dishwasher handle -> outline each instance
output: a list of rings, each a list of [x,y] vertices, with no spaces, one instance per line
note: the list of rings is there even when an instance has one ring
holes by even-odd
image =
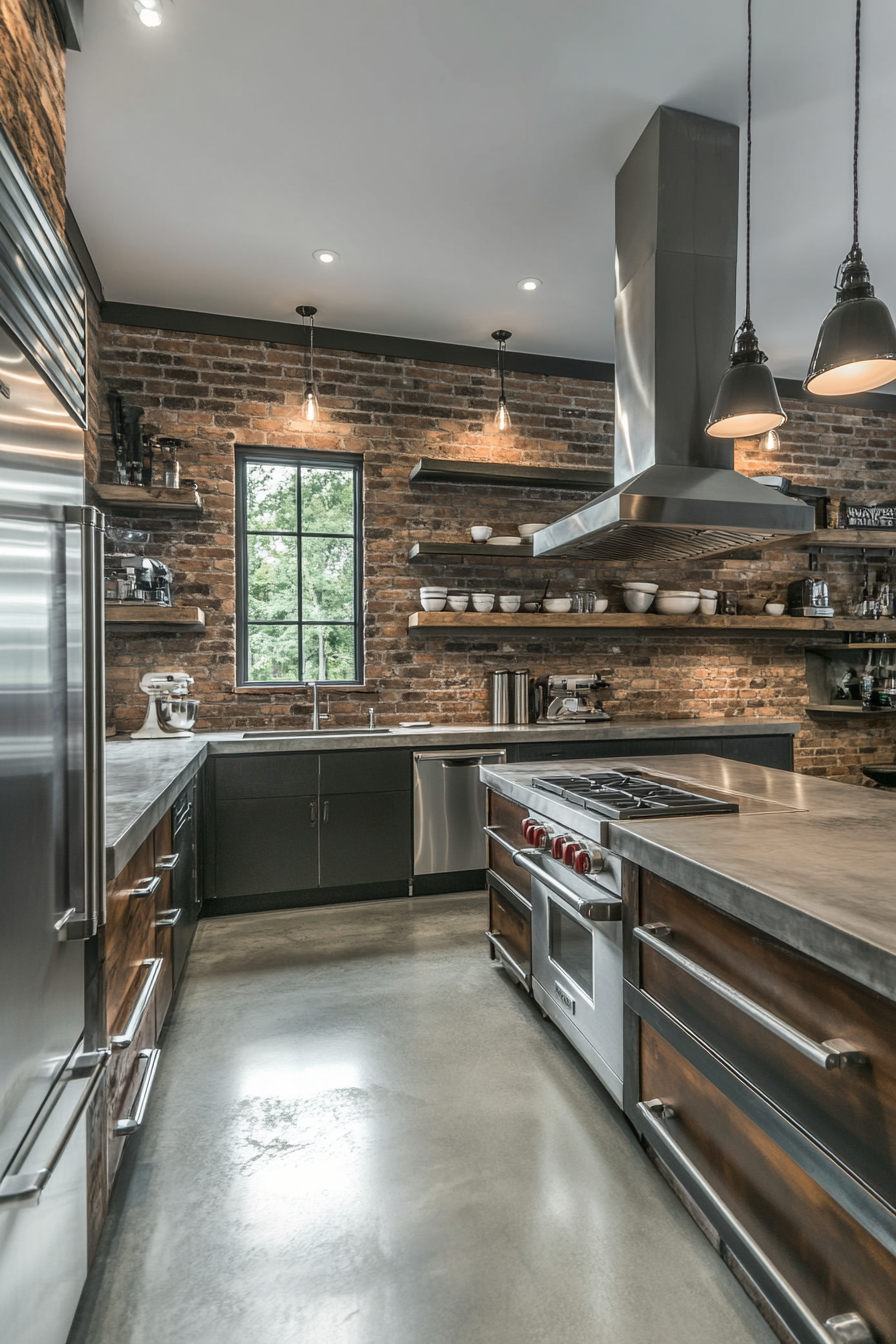
[[[484,750],[479,752],[467,749],[436,751],[435,750],[414,752],[414,762],[438,762],[449,769],[452,765],[463,766],[478,766],[484,764],[490,764],[495,765],[506,764],[506,749],[500,749]]]

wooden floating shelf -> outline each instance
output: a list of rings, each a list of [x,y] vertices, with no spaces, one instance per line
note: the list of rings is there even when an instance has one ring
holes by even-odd
[[[105,608],[105,621],[108,628],[116,628],[116,632],[134,634],[152,633],[156,634],[201,632],[205,630],[205,612],[197,607],[165,607],[140,604],[126,604],[106,603]]]
[[[806,650],[827,656],[832,655],[842,656],[855,651],[890,651],[896,654],[896,638],[891,642],[857,642],[853,643],[843,642],[831,642],[823,644],[806,646]]]
[[[896,620],[861,623],[854,618],[809,618],[758,616],[712,616],[690,615],[667,616],[622,612],[595,614],[569,613],[564,614],[477,612],[442,612],[412,612],[407,622],[410,630],[460,631],[482,629],[509,631],[553,630],[606,631],[622,629],[674,629],[697,632],[744,631],[762,631],[786,633],[849,632],[871,627],[896,632]]]
[[[896,708],[890,707],[882,707],[875,709],[867,709],[859,702],[848,703],[841,703],[821,704],[809,703],[806,707],[809,712],[823,713],[842,714],[857,716],[878,717],[896,714]]]
[[[896,549],[896,529],[832,529],[820,529],[809,533],[751,543],[749,549],[785,550],[843,550]]]
[[[195,516],[202,515],[202,503],[196,488],[148,488],[103,484],[92,487],[98,503],[116,512],[141,514],[153,512]]]
[[[586,468],[561,468],[533,467],[520,464],[463,461],[433,458],[421,458],[411,470],[408,481],[412,484],[476,484],[486,486],[499,486],[586,491],[591,490],[598,494],[613,487],[613,474]]]
[[[493,546],[486,543],[471,542],[454,543],[450,542],[417,542],[411,548],[408,558],[410,563],[426,563],[433,557],[443,556],[447,558],[461,559],[468,556],[480,561],[487,561],[490,557],[495,559],[508,557],[528,561],[533,559],[532,543],[523,543],[518,546]]]

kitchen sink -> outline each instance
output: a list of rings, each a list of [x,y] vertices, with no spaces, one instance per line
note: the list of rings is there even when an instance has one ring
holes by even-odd
[[[389,734],[392,730],[386,726],[381,728],[370,728],[318,730],[283,730],[246,732],[242,734],[243,739],[311,738],[320,739],[342,737],[350,737]]]

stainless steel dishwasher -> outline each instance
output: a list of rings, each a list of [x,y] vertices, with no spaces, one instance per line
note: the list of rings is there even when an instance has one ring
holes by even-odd
[[[486,790],[479,777],[479,765],[484,764],[502,764],[506,762],[506,750],[477,751],[466,750],[414,752],[414,875],[467,872],[486,868],[486,840],[483,829],[486,823]]]

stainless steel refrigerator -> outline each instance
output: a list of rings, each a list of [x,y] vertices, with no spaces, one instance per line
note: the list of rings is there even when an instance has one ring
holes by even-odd
[[[64,1344],[87,1271],[87,1107],[101,1079],[108,1053],[85,1041],[85,948],[102,918],[104,883],[104,743],[102,622],[102,516],[84,505],[84,433],[80,424],[19,343],[0,326],[0,1324],[4,1344]]]

